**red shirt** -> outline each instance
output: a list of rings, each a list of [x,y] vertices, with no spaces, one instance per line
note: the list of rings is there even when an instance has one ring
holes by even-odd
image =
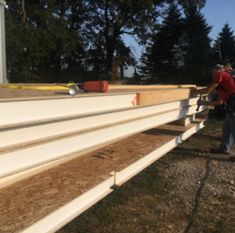
[[[214,83],[220,84],[219,85],[219,87],[217,89],[219,96],[223,101],[227,100],[228,96],[232,94],[235,94],[235,82],[230,74],[224,71],[219,71],[214,74]]]
[[[220,101],[221,100],[223,103],[226,102],[227,98],[227,94],[226,91],[223,91],[225,90],[219,87],[216,88],[216,90]]]

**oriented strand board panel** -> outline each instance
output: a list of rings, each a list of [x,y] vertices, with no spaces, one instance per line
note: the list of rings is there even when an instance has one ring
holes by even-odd
[[[109,85],[109,90],[140,90],[144,90],[161,89],[165,89],[182,88],[195,88],[196,86],[197,85],[190,84],[188,85]]]
[[[180,89],[173,89],[161,90],[150,92],[141,92],[136,94],[136,105],[146,105],[157,104],[175,101],[179,100],[188,99],[193,96],[192,94],[192,90],[189,88],[184,88]]]
[[[37,222],[34,229],[33,225],[27,232],[34,233],[53,232],[67,222],[83,211],[82,208],[87,209],[99,199],[101,199],[97,192],[101,188],[108,193],[116,180],[109,175],[114,171],[118,172],[118,181],[123,182],[126,177],[130,178],[138,171],[125,169],[136,163],[146,166],[146,160],[141,160],[149,154],[165,145],[176,138],[192,129],[197,125],[193,124],[187,127],[171,125],[167,125],[152,129],[132,136],[115,143],[109,145],[80,157],[28,178],[0,190],[0,233],[19,232]],[[85,197],[94,196],[90,199],[84,198],[79,200],[80,197],[88,192],[91,194]],[[37,221],[47,218],[41,223]],[[64,206],[66,211],[60,211]],[[87,204],[87,208],[81,205]],[[47,223],[43,228],[42,224]],[[102,183],[106,185],[100,187]],[[182,140],[186,139],[182,136]],[[138,172],[142,170],[142,168]]]
[[[107,193],[113,184],[113,178],[111,179],[110,174],[113,170],[113,163],[112,158],[106,159],[105,160],[99,158],[95,153],[90,156],[85,156],[69,162],[24,180],[16,183],[6,188],[0,190],[0,207],[1,211],[0,216],[0,233],[20,232],[25,228],[31,225],[42,218],[75,199],[81,195],[98,186],[102,183],[107,181],[106,189]],[[82,202],[75,207],[79,210],[83,204]],[[96,199],[97,192],[93,192],[94,199]],[[34,233],[42,233],[47,231],[34,231]]]

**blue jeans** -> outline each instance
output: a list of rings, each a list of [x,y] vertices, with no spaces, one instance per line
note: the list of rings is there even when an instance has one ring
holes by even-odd
[[[229,152],[235,140],[235,115],[234,115],[227,113],[224,121],[223,128],[223,132],[222,141],[220,147],[223,151]]]

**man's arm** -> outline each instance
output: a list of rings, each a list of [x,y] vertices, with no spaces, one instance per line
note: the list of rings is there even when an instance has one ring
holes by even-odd
[[[198,103],[198,105],[201,105],[214,106],[222,105],[224,102],[222,100],[208,101],[199,100]]]
[[[218,87],[219,84],[217,83],[211,83],[208,87],[201,89],[197,90],[197,94],[201,95],[202,94],[209,94],[217,87]]]
[[[207,87],[202,89],[197,90],[197,94],[201,94],[199,95],[205,94],[209,94],[216,89],[219,85],[219,84],[214,82],[212,83]],[[216,106],[221,105],[225,102],[223,100],[219,98],[218,100],[210,101],[199,100],[198,103],[198,105]]]

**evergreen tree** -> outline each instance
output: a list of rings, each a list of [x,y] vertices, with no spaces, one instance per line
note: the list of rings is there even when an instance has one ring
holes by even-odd
[[[214,61],[215,63],[219,63],[223,62],[227,60],[233,63],[235,62],[235,37],[228,23],[226,23],[223,27],[221,32],[218,35],[217,39],[216,39],[213,47]]]
[[[211,41],[208,35],[211,31],[211,27],[207,24],[205,19],[201,12],[195,7],[190,7],[185,10],[184,29],[184,33],[182,39],[184,46],[184,50],[185,54],[184,59],[184,78],[183,82],[187,83],[191,83],[204,84],[208,81],[208,74],[210,67],[210,43]]]
[[[154,83],[155,79],[158,81],[157,78],[157,73],[155,69],[155,60],[153,56],[152,50],[153,44],[151,43],[150,42],[146,48],[146,50],[142,55],[140,59],[141,65],[138,66],[139,71],[141,76],[145,79],[147,83]],[[138,81],[140,81],[139,79]]]
[[[182,35],[182,22],[181,15],[176,5],[174,3],[169,6],[167,11],[167,15],[162,24],[157,34],[153,36],[152,42],[149,46],[145,53],[142,57],[142,62],[145,64],[142,68],[142,73],[149,76],[150,73],[152,75],[151,79],[157,78],[158,81],[166,83],[173,82],[177,82],[177,73],[181,65],[181,54],[180,39]]]
[[[205,5],[206,4],[206,0],[178,0],[179,4],[183,6],[184,10],[187,10],[191,8],[196,8],[196,10],[200,11]],[[170,0],[169,0],[170,2],[172,1]]]
[[[128,68],[128,66],[134,66],[136,63],[136,59],[135,59],[133,54],[130,48],[131,47],[127,47],[124,42],[120,39],[118,41],[116,48],[115,54],[114,58],[115,56],[116,61],[118,61],[118,65],[120,70],[120,76],[122,80],[124,77],[124,70]]]
[[[130,0],[120,0],[116,1],[100,0],[65,0],[57,1],[45,0],[41,1],[23,0],[8,0],[9,9],[6,13],[7,63],[9,77],[11,82],[51,82],[66,81],[66,79],[61,80],[61,72],[69,72],[73,70],[92,70],[110,73],[112,67],[113,59],[117,58],[123,62],[120,62],[121,69],[131,63],[136,64],[128,48],[120,41],[121,35],[126,34],[136,36],[141,43],[147,41],[152,30],[158,26],[157,18],[161,12],[162,3],[167,2],[166,0],[142,0],[138,1]],[[176,6],[171,2],[168,12],[168,16],[165,19],[157,34],[152,37],[153,43],[146,50],[147,55],[144,59],[146,65],[143,69],[153,77],[157,77],[163,82],[177,82],[175,78],[180,70],[183,64],[189,65],[189,50],[187,46],[190,43],[187,36],[180,37],[182,25],[180,15]],[[184,10],[190,8],[191,4],[184,4],[188,1],[180,0],[176,0],[172,2],[179,2],[184,5]],[[193,7],[205,2],[205,0],[191,0]],[[184,52],[182,48],[187,49],[187,56],[184,57]],[[197,11],[201,7],[196,7]]]

